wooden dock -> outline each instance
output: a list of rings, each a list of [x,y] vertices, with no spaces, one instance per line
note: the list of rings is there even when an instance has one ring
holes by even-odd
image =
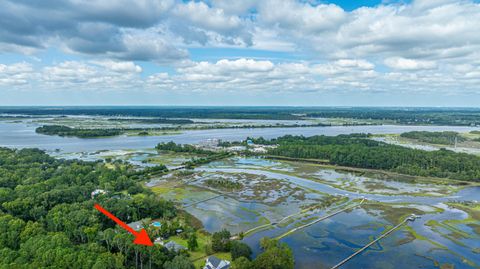
[[[367,249],[371,246],[387,236],[397,229],[399,228],[407,222],[410,221],[414,221],[416,217],[417,216],[413,215],[408,217],[400,223],[386,232],[360,249],[331,268],[332,269],[336,269],[340,267],[353,258]]]

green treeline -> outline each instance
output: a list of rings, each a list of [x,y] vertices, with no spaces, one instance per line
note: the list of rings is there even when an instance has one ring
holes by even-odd
[[[93,208],[94,203],[98,203],[126,222],[137,221],[146,218],[162,218],[166,220],[177,218],[178,212],[172,203],[158,198],[150,190],[143,188],[139,181],[143,177],[129,165],[117,164],[111,169],[101,162],[86,162],[75,160],[57,160],[36,149],[14,150],[0,147],[0,268],[138,268],[151,264],[153,268],[163,268],[173,263],[191,263],[185,256],[171,252],[160,246],[147,247],[132,244],[133,236],[115,226],[115,223]],[[92,191],[99,188],[107,192],[92,198]]]
[[[219,160],[232,156],[232,154],[227,152],[221,152],[211,155],[209,155],[205,157],[196,158],[192,158],[192,159],[183,163],[187,169],[191,169],[197,166],[210,163],[211,162]]]
[[[177,119],[157,118],[110,118],[109,121],[125,122],[132,123],[156,124],[193,124],[194,122],[193,120],[187,119]]]
[[[408,108],[394,107],[390,108],[374,107],[80,107],[55,107],[49,108],[15,107],[0,108],[0,113],[10,114],[47,115],[94,115],[114,117],[136,117],[177,118],[241,119],[289,120],[300,120],[306,117],[337,118],[349,118],[371,120],[388,120],[400,124],[457,125],[480,125],[480,109],[476,108]]]
[[[114,136],[122,134],[122,130],[118,129],[88,129],[72,128],[67,126],[59,125],[45,125],[40,127],[39,127],[34,130],[38,133],[48,135],[69,136],[73,136],[81,138],[102,137]]]
[[[443,149],[436,151],[427,151],[399,146],[376,141],[369,139],[367,134],[355,134],[351,135],[341,135],[333,137],[327,136],[316,136],[308,137],[287,135],[268,142],[278,144],[278,147],[269,150],[268,154],[287,157],[328,160],[331,164],[363,168],[387,170],[412,175],[450,178],[459,180],[480,181],[480,157],[464,153],[458,153]]]
[[[186,123],[176,123],[176,126],[160,127],[130,128],[126,127],[124,128],[73,128],[62,125],[46,125],[36,128],[35,132],[42,134],[49,135],[70,136],[82,138],[87,138],[104,137],[121,135],[130,132],[138,131],[137,135],[144,136],[149,135],[149,131],[177,131],[198,130],[221,129],[239,129],[274,128],[288,128],[311,127],[321,127],[332,126],[329,124],[277,124],[273,125],[269,124],[257,125],[206,125],[200,124],[192,126],[187,126],[185,127],[179,126]]]
[[[170,151],[180,153],[188,153],[201,155],[201,157],[195,157],[188,161],[182,163],[187,169],[191,169],[199,165],[210,163],[210,162],[226,158],[233,154],[226,152],[222,151],[218,152],[217,151],[207,150],[188,144],[177,144],[171,141],[167,143],[161,143],[157,144],[156,149],[159,150]]]
[[[301,116],[292,115],[298,110],[294,108],[256,107],[82,107],[68,107],[42,108],[22,107],[10,108],[0,108],[0,113],[10,114],[47,115],[93,115],[104,116],[147,117],[170,118],[182,118],[237,119],[255,119],[278,120],[294,120],[301,119]]]
[[[390,108],[356,107],[353,108],[321,108],[316,111],[308,112],[306,115],[310,117],[331,118],[343,118],[383,120],[387,120],[392,121],[397,124],[416,125],[441,125],[464,126],[480,126],[480,109],[462,108],[453,109],[451,108]]]
[[[417,131],[412,131],[410,132],[402,133],[400,136],[405,138],[414,139],[422,142],[435,144],[448,145],[454,145],[456,141],[463,142],[467,140],[456,132],[448,131],[439,132]]]
[[[216,152],[199,148],[189,144],[176,144],[175,142],[171,141],[172,142],[165,143],[161,143],[157,144],[156,149],[159,150],[169,151],[181,153],[187,153],[200,154],[211,155],[216,154]]]

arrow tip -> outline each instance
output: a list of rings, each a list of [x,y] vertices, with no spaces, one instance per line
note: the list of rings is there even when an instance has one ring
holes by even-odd
[[[146,229],[143,229],[139,232],[138,232],[136,236],[134,241],[132,242],[135,244],[149,246],[153,246],[153,244],[146,231],[144,230]]]

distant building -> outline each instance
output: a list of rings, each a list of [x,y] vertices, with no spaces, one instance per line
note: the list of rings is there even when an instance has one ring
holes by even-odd
[[[95,196],[108,193],[105,190],[101,189],[95,189],[95,190],[91,192],[91,196],[92,200]]]
[[[169,241],[169,242],[164,244],[163,246],[169,250],[171,251],[175,251],[178,252],[178,251],[186,249],[185,247],[173,241]]]
[[[229,147],[228,146],[227,151],[231,152],[235,152],[242,151],[246,150],[246,147],[244,146],[231,146],[233,147]]]
[[[248,143],[246,144],[250,146],[254,145],[253,141],[251,140],[250,140],[245,141]]]
[[[207,139],[199,142],[199,146],[209,148],[214,148],[218,146],[221,141],[220,139],[213,138],[211,139]]]
[[[222,260],[214,256],[210,256],[206,259],[206,263],[203,269],[226,269],[230,268],[230,262],[226,260]]]
[[[267,149],[263,147],[259,146],[261,147],[256,147],[252,149],[253,152],[258,153],[267,153]]]

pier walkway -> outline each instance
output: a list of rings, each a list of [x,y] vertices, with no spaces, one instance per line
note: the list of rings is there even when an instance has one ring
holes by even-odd
[[[417,218],[416,217],[415,215],[412,215],[408,217],[403,221],[380,236],[376,239],[372,241],[354,253],[331,268],[332,269],[336,269],[340,267],[353,258],[364,251],[371,246],[390,234],[394,231],[399,228],[403,225],[408,221],[413,221]]]
[[[285,233],[277,237],[276,239],[280,239],[288,235],[297,231],[305,228],[319,222],[329,218],[343,212],[347,210],[352,209],[361,205],[365,200],[365,198],[363,198],[360,202],[359,204],[356,204],[345,208],[334,212],[327,215],[319,218],[313,221],[308,223],[292,229]]]

